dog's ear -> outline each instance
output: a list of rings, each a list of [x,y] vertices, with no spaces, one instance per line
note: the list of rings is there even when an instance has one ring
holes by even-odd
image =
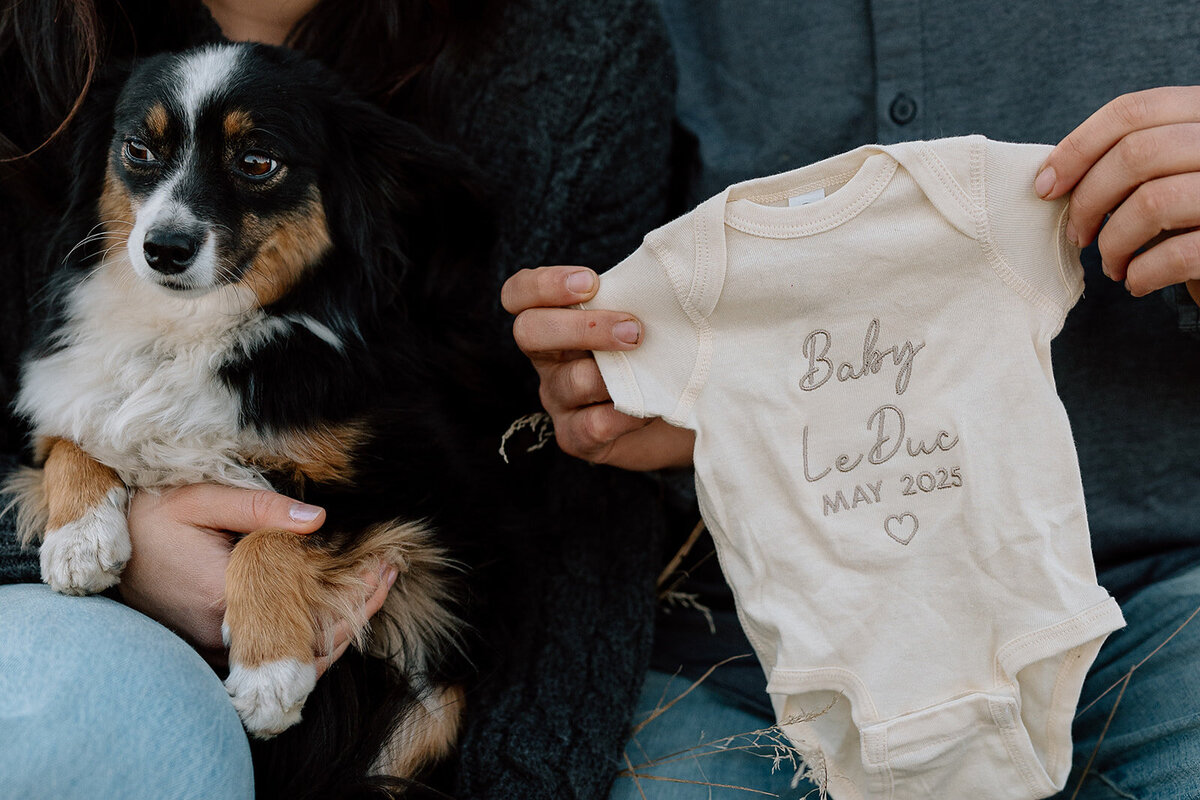
[[[480,177],[462,153],[434,141],[414,125],[393,118],[366,101],[342,99],[335,110],[330,132],[332,156],[324,167],[322,194],[335,245],[347,249],[361,261],[379,303],[418,318],[438,314],[452,304],[461,310],[465,298],[472,295],[489,296],[492,280],[488,263],[494,228]]]
[[[128,76],[128,68],[112,67],[98,75],[79,112],[65,133],[71,150],[69,155],[71,180],[64,217],[57,229],[49,252],[57,264],[69,254],[73,264],[83,264],[104,247],[74,247],[86,236],[94,232],[100,215],[98,203],[102,193],[111,153],[115,108],[121,87]]]

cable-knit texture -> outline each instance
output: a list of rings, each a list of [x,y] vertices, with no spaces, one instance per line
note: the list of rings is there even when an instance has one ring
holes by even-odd
[[[531,521],[530,537],[515,544],[509,578],[493,589],[511,636],[497,665],[468,699],[467,724],[457,767],[456,797],[579,800],[603,797],[616,770],[648,658],[653,625],[653,585],[663,527],[659,486],[645,477],[584,465],[549,449],[527,457],[546,459],[543,488],[546,505]],[[461,100],[450,123],[464,147],[503,192],[495,263],[501,279],[523,267],[579,263],[603,270],[629,253],[666,213],[673,83],[673,60],[653,5],[639,0],[595,0],[566,4],[521,0],[507,4],[499,28],[523,33],[494,40],[495,48],[471,58],[452,95]]]
[[[523,267],[562,263],[581,263],[604,269],[634,250],[656,219],[661,221],[666,210],[674,77],[673,59],[654,4],[641,0],[594,0],[565,4],[534,0],[512,0],[485,37],[490,50],[469,53],[447,92],[455,98],[447,125],[499,191],[500,237],[495,260],[501,279]]]
[[[601,798],[619,767],[620,752],[628,734],[631,713],[648,660],[653,624],[653,584],[663,526],[649,509],[662,506],[658,486],[647,478],[559,459],[546,470],[544,490],[552,499],[543,522],[533,534],[512,545],[512,567],[490,592],[510,636],[495,666],[468,698],[466,730],[457,767],[457,796],[475,798]]]

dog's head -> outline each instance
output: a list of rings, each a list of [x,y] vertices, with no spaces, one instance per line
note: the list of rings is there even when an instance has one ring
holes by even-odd
[[[482,212],[460,155],[434,143],[413,126],[394,119],[344,89],[328,69],[284,49],[242,44],[216,46],[149,59],[135,68],[115,102],[99,218],[111,237],[125,237],[128,260],[138,277],[178,296],[199,295],[230,284],[250,288],[260,305],[267,308],[302,290],[332,300],[349,292],[385,308],[416,267],[426,281],[435,280],[436,262],[481,256],[477,232]]]

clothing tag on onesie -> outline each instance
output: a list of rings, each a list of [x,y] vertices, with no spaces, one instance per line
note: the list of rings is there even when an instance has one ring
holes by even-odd
[[[818,188],[818,189],[799,195],[788,198],[788,207],[797,207],[811,204],[825,199],[825,188]]]

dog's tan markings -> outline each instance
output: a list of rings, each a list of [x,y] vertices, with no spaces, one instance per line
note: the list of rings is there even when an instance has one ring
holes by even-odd
[[[430,688],[426,697],[415,705],[396,726],[390,739],[376,757],[370,773],[403,777],[415,776],[424,768],[441,760],[450,754],[458,738],[465,707],[465,692],[461,686],[450,685]]]
[[[284,296],[297,282],[332,246],[328,226],[319,192],[314,187],[306,204],[295,212],[283,215],[270,226],[261,245],[241,281],[254,292],[260,305],[267,306]],[[247,221],[260,229],[269,225],[268,221],[255,218]]]
[[[147,130],[153,137],[161,139],[165,136],[169,122],[168,112],[162,103],[157,103],[148,110],[145,120],[145,125]]]
[[[226,139],[234,139],[245,135],[251,132],[255,126],[254,122],[250,114],[242,110],[234,110],[226,114],[223,121],[223,128]]]
[[[290,658],[303,663],[313,662],[316,631],[316,613],[322,606],[322,566],[327,557],[316,542],[284,530],[264,529],[248,534],[234,547],[226,574],[226,606],[225,621],[230,639],[230,661],[248,667],[256,667]]]
[[[398,567],[399,575],[381,610],[371,621],[370,655],[391,660],[401,670],[410,674],[423,674],[432,653],[458,646],[459,621],[452,610],[452,580],[456,570],[443,548],[438,545],[433,531],[422,524],[394,522],[374,526],[354,539],[352,551],[346,555],[351,560],[362,560],[372,555]]]
[[[426,684],[432,658],[458,646],[461,623],[451,610],[453,565],[429,528],[415,524],[393,523],[373,527],[354,541],[356,550],[365,554],[382,553],[384,562],[396,565],[400,573],[380,612],[371,619],[370,655],[390,660],[423,695],[398,722],[393,735],[377,755],[371,772],[410,777],[449,754],[458,737],[465,705],[462,687]]]
[[[348,484],[355,478],[354,460],[356,451],[370,438],[364,423],[351,422],[337,425],[325,425],[310,430],[289,432],[272,437],[250,455],[249,460],[266,471],[281,473],[295,483],[301,484],[306,480],[319,483]]]
[[[234,547],[226,575],[226,621],[231,639],[231,660],[249,667],[287,658],[313,661],[316,632],[330,623],[348,622],[357,645],[365,648],[367,620],[362,618],[362,605],[369,593],[362,573],[381,564],[395,566],[399,574],[381,612],[372,621],[371,654],[391,659],[408,672],[423,673],[429,652],[451,646],[460,624],[448,607],[450,566],[443,550],[434,543],[432,533],[421,524],[396,522],[374,526],[348,539],[340,548],[328,542],[338,534],[302,536],[284,530],[264,529],[247,535]]]
[[[135,214],[130,195],[127,188],[110,165],[107,171],[98,206],[99,219],[107,233],[114,238],[108,241],[107,245],[126,240],[135,223]]]
[[[124,486],[115,470],[99,463],[73,442],[58,437],[39,444],[38,450],[46,453],[44,465],[44,489],[47,514],[47,530],[53,530],[78,520],[101,503],[112,489]]]
[[[225,621],[233,670],[249,670],[284,663],[312,664],[316,648],[327,652],[333,643],[316,638],[342,622],[347,623],[354,646],[391,661],[406,674],[420,695],[398,723],[397,733],[376,757],[374,770],[407,777],[448,753],[458,735],[464,702],[460,687],[428,684],[431,662],[457,644],[461,623],[449,608],[453,567],[427,527],[414,523],[392,522],[351,535],[333,532],[305,537],[281,530],[265,529],[249,534],[234,547],[227,572]],[[363,616],[363,603],[369,592],[365,576],[382,564],[395,566],[399,574],[380,612],[368,622]],[[258,731],[255,735],[270,735],[295,722],[294,718],[275,730]]]

